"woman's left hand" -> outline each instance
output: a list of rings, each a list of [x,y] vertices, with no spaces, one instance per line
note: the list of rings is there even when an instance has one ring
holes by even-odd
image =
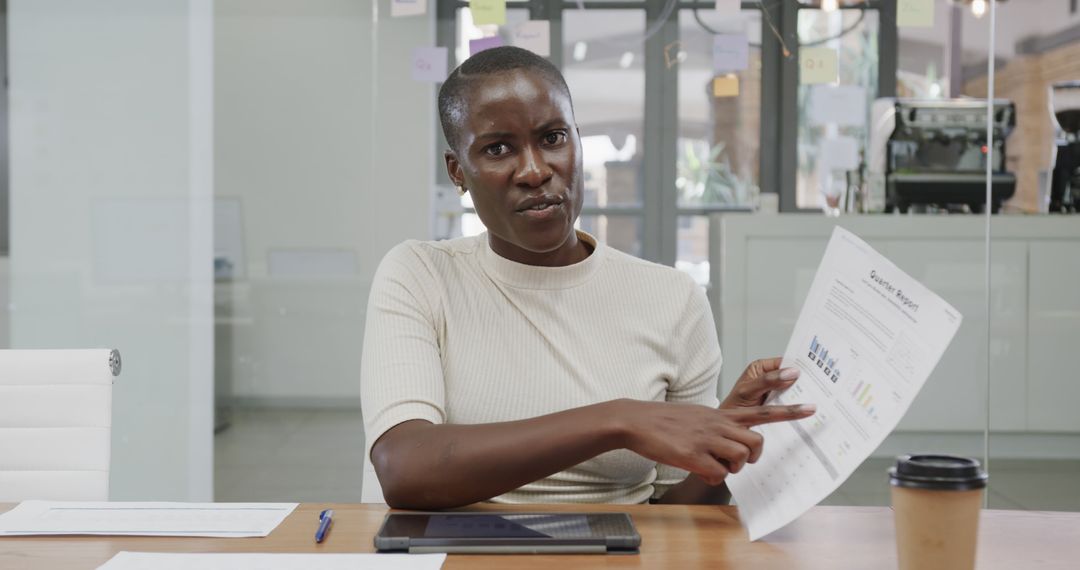
[[[750,407],[763,405],[770,392],[789,388],[799,378],[799,370],[795,368],[780,369],[781,357],[755,360],[749,364],[730,392],[720,405],[720,409],[729,409],[741,407]]]

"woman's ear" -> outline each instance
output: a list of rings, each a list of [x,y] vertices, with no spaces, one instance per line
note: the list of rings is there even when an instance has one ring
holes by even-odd
[[[444,158],[449,178],[455,186],[462,187],[466,186],[461,165],[457,158],[456,153],[452,150],[446,150],[444,153]]]

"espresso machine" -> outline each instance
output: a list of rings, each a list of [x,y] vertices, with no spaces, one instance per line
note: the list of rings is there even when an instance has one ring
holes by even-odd
[[[1076,213],[1080,207],[1080,80],[1053,84],[1050,88],[1050,101],[1051,119],[1055,132],[1055,145],[1050,185],[1048,212],[1053,213]]]
[[[880,196],[884,211],[919,212],[940,211],[954,213],[983,212],[986,200],[986,164],[988,147],[986,137],[986,102],[978,99],[916,100],[885,98],[875,101],[873,106],[867,169],[869,194]],[[996,213],[1003,202],[1015,194],[1016,176],[1005,169],[1005,139],[1016,125],[1015,106],[1010,100],[995,100],[993,104],[993,150],[991,184],[991,211]]]

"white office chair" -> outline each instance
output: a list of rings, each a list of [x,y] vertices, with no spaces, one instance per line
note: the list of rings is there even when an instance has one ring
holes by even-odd
[[[0,502],[14,502],[32,499],[102,501],[108,500],[112,395],[112,381],[120,373],[120,356],[117,350],[0,350]]]

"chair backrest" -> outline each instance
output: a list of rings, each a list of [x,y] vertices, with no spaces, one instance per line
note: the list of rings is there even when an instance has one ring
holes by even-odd
[[[120,357],[118,351],[105,349],[84,350],[0,350],[0,502],[13,502],[32,499],[101,501],[108,500],[112,395],[112,381],[120,372]]]

